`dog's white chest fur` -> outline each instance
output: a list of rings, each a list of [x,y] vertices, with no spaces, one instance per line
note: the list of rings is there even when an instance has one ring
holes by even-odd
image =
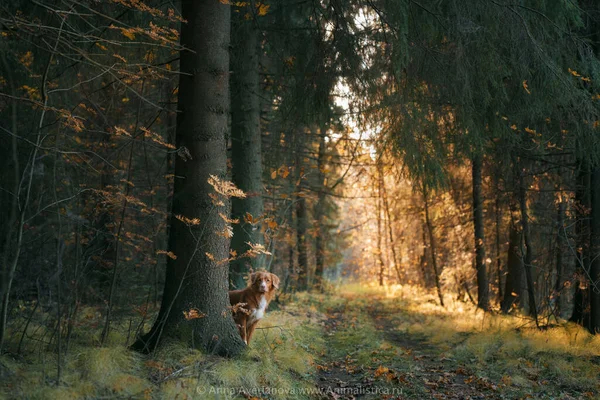
[[[250,316],[250,321],[251,323],[259,320],[263,318],[266,309],[267,303],[265,296],[263,294],[260,299],[257,309],[252,310],[252,312]]]

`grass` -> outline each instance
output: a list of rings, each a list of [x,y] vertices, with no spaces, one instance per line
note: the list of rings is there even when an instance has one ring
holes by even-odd
[[[0,358],[0,372],[5,375],[0,386],[0,398],[57,399],[129,398],[152,399],[177,398],[187,399],[222,398],[243,398],[243,393],[252,394],[253,390],[269,391],[269,399],[305,398],[301,394],[293,395],[314,387],[315,357],[324,351],[320,322],[324,317],[315,310],[307,312],[294,303],[275,311],[269,312],[256,331],[251,345],[243,355],[235,359],[224,359],[173,343],[164,345],[151,356],[145,356],[129,350],[124,346],[127,336],[127,323],[117,324],[107,345],[101,348],[97,342],[98,329],[86,328],[88,335],[78,335],[63,362],[61,384],[56,383],[56,352],[38,348],[33,352],[35,341],[28,341],[24,352],[27,356],[12,357],[8,353]],[[35,339],[42,340],[34,335],[42,335],[44,329],[32,322],[28,331]],[[17,343],[9,343],[9,348],[16,348]]]
[[[446,308],[439,306],[432,294],[416,293],[409,289],[400,290],[396,288],[394,298],[386,297],[389,292],[381,291],[379,295],[386,310],[391,313],[395,328],[399,332],[415,337],[424,339],[439,356],[449,358],[459,365],[463,366],[476,378],[496,383],[499,391],[510,398],[524,398],[530,396],[545,398],[560,398],[571,395],[583,397],[592,397],[598,395],[600,388],[600,336],[594,336],[580,326],[565,322],[555,327],[544,330],[537,330],[532,321],[523,316],[508,316],[500,314],[487,314],[466,303],[447,300]]]
[[[383,288],[361,285],[348,285],[337,288],[336,294],[299,293],[283,296],[283,304],[279,309],[270,311],[260,325],[248,350],[236,359],[223,359],[173,343],[164,345],[153,355],[147,356],[128,350],[125,345],[131,335],[127,318],[117,321],[106,346],[100,347],[98,341],[101,317],[94,308],[82,309],[67,355],[62,360],[61,384],[56,383],[56,352],[47,346],[50,334],[43,326],[49,316],[37,311],[29,326],[21,356],[15,356],[22,326],[15,329],[8,344],[10,352],[0,357],[0,398],[57,399],[127,398],[142,399],[185,398],[189,399],[262,397],[275,399],[316,398],[315,388],[322,373],[340,373],[343,378],[357,382],[373,382],[382,388],[401,388],[404,398],[431,397],[432,362],[416,356],[416,352],[426,353],[433,360],[444,365],[452,376],[462,373],[465,377],[462,387],[505,398],[592,398],[600,393],[600,337],[591,335],[581,327],[567,323],[542,331],[536,329],[526,317],[482,313],[469,304],[447,299],[447,307],[441,308],[433,294],[413,288],[400,286]]]

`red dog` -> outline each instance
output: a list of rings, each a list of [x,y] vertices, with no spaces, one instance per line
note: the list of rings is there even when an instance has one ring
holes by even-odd
[[[241,336],[245,343],[248,344],[258,321],[263,318],[267,307],[276,289],[278,289],[280,281],[276,275],[265,271],[259,271],[251,274],[249,285],[245,289],[229,291],[230,302],[233,307],[233,318],[238,327]]]

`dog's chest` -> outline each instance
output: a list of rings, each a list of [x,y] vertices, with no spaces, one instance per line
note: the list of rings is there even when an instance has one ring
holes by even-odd
[[[250,315],[250,321],[251,323],[259,320],[263,318],[266,309],[267,303],[267,301],[264,295],[260,298],[257,308],[252,310],[251,314]]]

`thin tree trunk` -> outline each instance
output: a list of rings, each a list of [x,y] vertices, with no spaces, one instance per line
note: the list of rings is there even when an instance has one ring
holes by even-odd
[[[26,213],[31,199],[33,184],[33,177],[37,160],[37,156],[41,141],[43,127],[49,99],[46,86],[48,81],[48,74],[61,37],[63,25],[66,17],[63,17],[53,51],[50,55],[41,80],[40,89],[43,105],[36,132],[36,137],[34,146],[31,154],[29,170],[27,177],[25,193],[25,199],[19,215],[19,221],[17,226],[16,239],[11,260],[5,263],[2,267],[2,282],[0,282],[0,297],[2,302],[0,310],[0,355],[4,344],[9,307],[10,294],[21,252]],[[25,177],[25,171],[23,171],[23,180]]]
[[[480,155],[474,155],[472,159],[473,210],[474,218],[475,248],[475,265],[477,273],[478,299],[477,307],[487,311],[489,308],[489,289],[485,256],[485,243],[483,213],[483,206],[481,189],[482,181],[482,159]]]
[[[503,273],[502,269],[501,252],[501,214],[500,189],[497,181],[496,183],[495,211],[495,236],[496,258],[497,281],[498,289],[498,302],[500,303],[504,297],[503,290],[503,286],[502,277]]]
[[[515,222],[514,218],[511,217],[511,222],[509,226],[509,243],[507,251],[507,260],[506,265],[507,271],[504,294],[501,304],[501,308],[502,312],[507,313],[514,307],[521,306],[522,290],[523,266],[522,258],[520,254],[520,249],[522,240],[522,236]]]
[[[539,325],[535,295],[535,288],[533,278],[532,270],[533,252],[530,234],[528,214],[526,200],[526,190],[524,180],[524,172],[522,169],[519,173],[519,200],[521,215],[521,223],[525,250],[524,267],[527,287],[530,313],[530,315],[534,317],[536,324],[539,328]]]
[[[587,293],[582,293],[582,314],[581,319],[588,323],[588,328],[591,333],[596,334],[600,333],[600,167],[597,162],[592,166],[588,165],[590,206],[588,208],[591,212],[589,224],[589,233],[588,262],[583,265],[586,275],[583,279],[589,279],[588,289]],[[597,17],[600,10],[600,6],[597,1],[592,0],[588,0],[581,3],[585,11],[585,20],[587,27],[586,37],[588,37],[596,58],[600,58],[600,24]],[[586,157],[589,155],[589,149],[577,149],[583,151]],[[596,124],[599,120],[589,122]],[[586,302],[585,294],[587,294],[587,305]],[[589,317],[585,314],[589,312]],[[589,304],[589,308],[585,307]]]
[[[223,178],[227,172],[226,135],[229,106],[229,62],[230,6],[216,1],[185,0],[182,4],[182,17],[188,22],[182,24],[181,43],[186,50],[181,51],[181,69],[178,104],[180,111],[177,120],[177,145],[181,152],[176,162],[169,249],[174,255],[168,259],[164,292],[160,312],[151,331],[139,339],[132,347],[142,351],[151,351],[165,339],[175,340],[216,354],[232,356],[239,354],[245,347],[231,316],[224,317],[229,309],[228,288],[228,268],[221,263],[230,256],[226,222],[221,215],[227,216],[230,212],[229,199],[214,189],[220,185],[208,183],[211,176]],[[185,222],[197,218],[201,222]]]
[[[426,268],[427,262],[427,245],[426,247],[427,239],[427,227],[424,220],[423,222],[422,231],[422,253],[420,257],[419,263],[421,274],[422,274],[424,287],[429,288],[431,287],[431,281],[428,273]]]
[[[319,189],[317,201],[315,208],[315,217],[317,232],[315,243],[316,260],[315,268],[314,285],[316,289],[321,290],[323,277],[326,247],[325,204],[326,198],[325,177],[324,168],[325,170],[326,144],[326,129],[323,125],[320,129],[318,160],[318,181]]]
[[[254,270],[264,266],[264,255],[253,257],[240,257],[250,249],[248,243],[257,244],[264,244],[264,238],[261,227],[261,221],[264,210],[263,200],[261,132],[260,125],[259,32],[254,18],[246,18],[247,13],[254,13],[256,8],[253,0],[248,5],[233,13],[232,20],[232,60],[231,98],[232,112],[231,118],[232,136],[232,179],[234,184],[246,193],[246,198],[232,198],[232,218],[240,221],[233,226],[233,236],[231,242],[231,250],[236,252],[238,257],[230,263],[230,288],[239,289],[246,286],[246,277],[250,268]]]
[[[301,131],[296,132],[296,180],[297,184],[296,191],[296,197],[295,201],[297,246],[298,268],[298,273],[296,285],[296,289],[300,291],[306,290],[307,286],[308,272],[308,261],[307,240],[308,220],[306,203],[306,199],[302,189],[302,182],[304,179],[304,167],[303,156],[305,140],[305,133]]]
[[[589,290],[590,312],[590,320],[589,331],[593,334],[600,334],[600,167],[594,167],[591,174],[591,203],[592,207],[591,220],[591,242],[590,247],[592,259],[590,266],[590,281]]]
[[[379,270],[378,275],[379,286],[384,286],[384,278],[385,264],[383,256],[382,241],[382,220],[381,216],[382,212],[382,183],[383,179],[382,174],[382,168],[379,162],[378,169],[377,180],[377,197],[376,201],[377,223],[377,257]]]
[[[398,283],[402,283],[402,279],[400,265],[400,258],[397,253],[395,239],[393,233],[393,229],[389,201],[386,188],[385,179],[383,179],[382,184],[384,209],[387,222],[389,240],[392,253],[393,263],[396,274],[397,275]]]
[[[435,282],[436,287],[441,306],[444,306],[444,301],[442,292],[441,287],[440,278],[440,274],[437,263],[436,254],[436,245],[435,238],[433,230],[433,226],[430,217],[428,200],[427,196],[426,189],[423,189],[424,210],[426,227],[428,232],[431,251],[432,265],[434,274]]]
[[[588,283],[586,278],[589,272],[590,248],[590,230],[589,211],[591,206],[590,189],[590,176],[589,167],[586,162],[580,161],[575,194],[576,212],[576,222],[575,226],[576,234],[576,264],[577,278],[575,284],[575,289],[572,314],[569,320],[586,327],[589,327],[589,315],[588,306],[589,302],[588,293],[585,289]]]
[[[554,286],[554,292],[556,308],[556,314],[560,316],[561,308],[561,295],[563,284],[562,277],[563,273],[563,269],[564,233],[563,235],[564,218],[566,207],[566,202],[560,201],[557,208],[557,230],[556,245],[555,249],[556,253],[556,278]]]

